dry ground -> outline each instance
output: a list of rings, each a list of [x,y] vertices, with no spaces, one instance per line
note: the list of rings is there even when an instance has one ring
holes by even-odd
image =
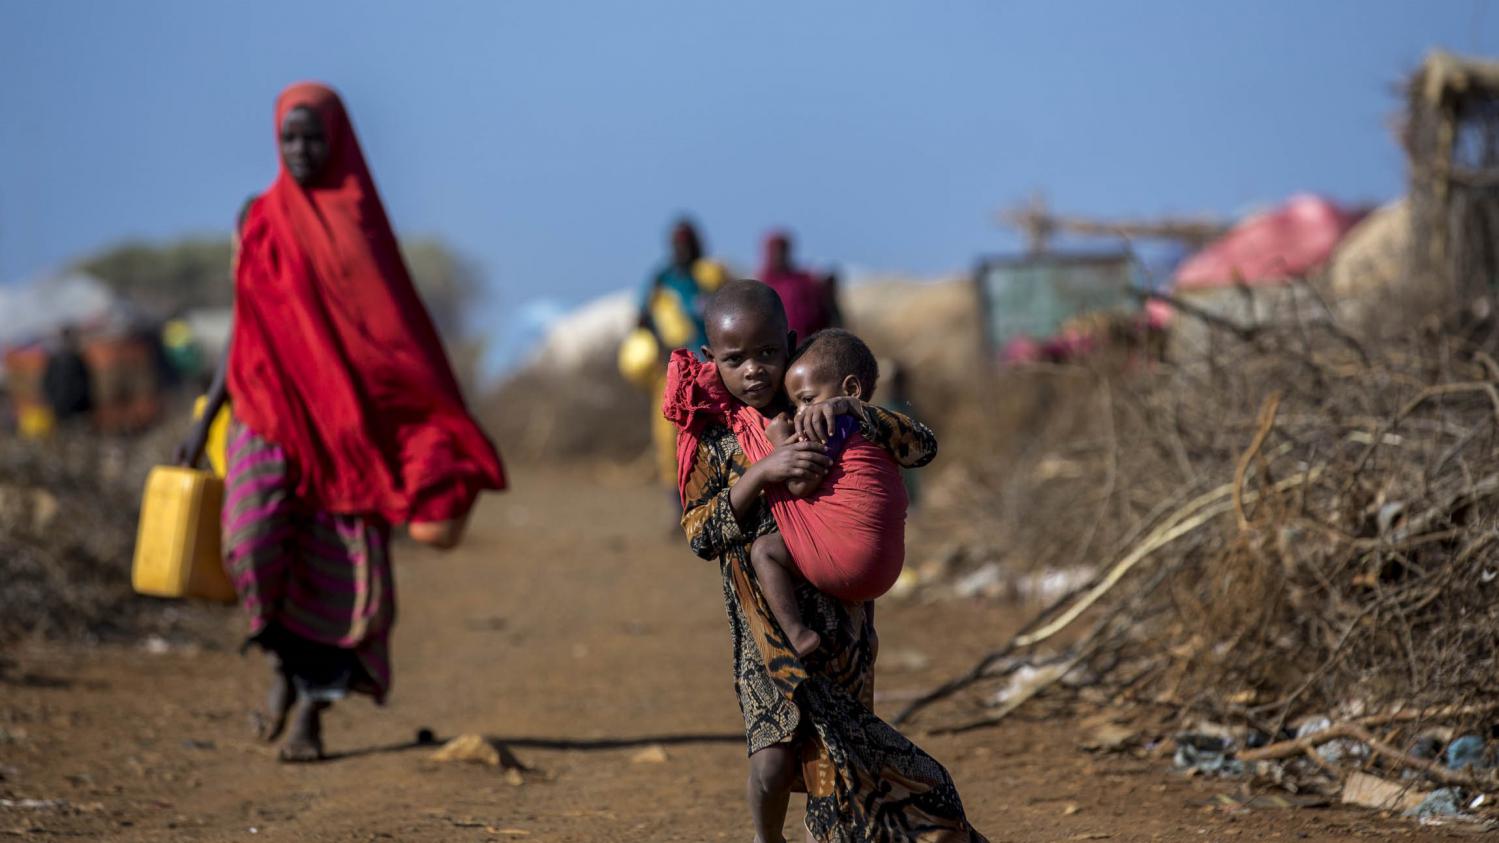
[[[218,648],[91,648],[36,644],[12,652],[0,679],[0,832],[24,839],[102,839],[126,841],[479,841],[746,841],[751,837],[741,797],[745,765],[716,569],[690,555],[664,522],[662,494],[600,481],[591,473],[521,469],[513,492],[485,501],[466,547],[446,557],[407,547],[399,558],[400,620],[395,637],[396,687],[385,710],[358,699],[335,708],[327,725],[330,762],[300,768],[277,765],[270,750],[249,740],[245,713],[261,682],[260,662],[233,652],[238,617],[226,610]],[[1226,810],[1211,803],[1233,784],[1182,778],[1159,759],[1090,756],[1077,748],[1077,721],[1042,703],[997,728],[958,737],[925,737],[919,741],[950,766],[974,821],[992,840],[1446,839],[1460,834],[1342,808]],[[1016,610],[985,603],[890,604],[881,607],[881,691],[894,698],[965,667],[1014,625]],[[442,738],[475,732],[500,738],[531,769],[518,779],[490,767],[436,763],[412,739],[425,726]],[[635,755],[659,743],[666,763],[639,762]]]

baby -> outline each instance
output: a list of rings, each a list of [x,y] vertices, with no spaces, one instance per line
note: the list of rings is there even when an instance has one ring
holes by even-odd
[[[904,526],[908,502],[895,460],[883,449],[866,441],[860,431],[863,403],[873,398],[879,370],[870,348],[854,334],[834,328],[815,333],[791,359],[783,384],[795,413],[818,404],[830,415],[829,423],[799,426],[804,430],[828,430],[822,441],[832,462],[826,475],[790,480],[784,484],[787,493],[800,501],[772,503],[780,530],[758,538],[751,547],[751,561],[771,611],[800,657],[805,657],[821,646],[820,635],[803,622],[795,596],[796,581],[805,579],[824,592],[851,603],[871,600],[886,593],[900,574],[904,553]],[[766,437],[777,447],[800,438],[792,418],[783,412],[766,427]]]

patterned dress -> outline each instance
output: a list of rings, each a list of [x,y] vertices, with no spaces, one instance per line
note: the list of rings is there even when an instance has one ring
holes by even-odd
[[[822,635],[823,647],[804,665],[773,618],[748,558],[753,539],[777,529],[763,496],[741,523],[733,513],[728,491],[749,465],[733,433],[723,424],[710,424],[704,429],[685,489],[683,525],[693,551],[702,558],[719,560],[733,649],[735,684],[751,754],[772,745],[795,741],[801,746],[803,788],[808,792],[807,827],[817,840],[829,843],[864,843],[985,841],[968,823],[950,774],[936,761],[873,713],[874,665],[878,649],[873,603],[843,603],[803,583],[798,588],[798,601],[805,623]],[[888,449],[900,465],[913,468],[930,462],[936,454],[936,438],[928,428],[899,414],[868,405],[860,426],[865,438]]]
[[[224,563],[250,621],[249,641],[278,656],[283,670],[303,697],[325,701],[339,700],[350,691],[367,693],[382,703],[390,689],[389,635],[395,619],[395,595],[389,554],[390,526],[377,515],[338,515],[309,508],[296,498],[294,469],[283,449],[236,421],[231,424],[227,454],[228,469],[222,521]]]

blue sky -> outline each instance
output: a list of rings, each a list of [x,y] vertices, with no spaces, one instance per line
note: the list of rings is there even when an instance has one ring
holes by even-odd
[[[1493,0],[1261,2],[655,2],[282,2],[0,0],[0,283],[34,277],[113,241],[226,231],[242,199],[265,186],[274,174],[272,100],[284,84],[307,77],[327,80],[343,91],[398,232],[440,235],[479,264],[494,295],[493,314],[540,297],[570,302],[639,281],[659,255],[670,218],[689,210],[702,221],[711,249],[751,269],[761,233],[770,225],[793,226],[809,259],[876,270],[933,273],[967,268],[977,253],[1014,248],[1016,241],[992,224],[993,210],[1043,189],[1055,207],[1088,213],[1235,212],[1307,189],[1351,201],[1385,200],[1401,192],[1405,172],[1387,125],[1398,105],[1394,87],[1431,47],[1499,54],[1499,3]]]

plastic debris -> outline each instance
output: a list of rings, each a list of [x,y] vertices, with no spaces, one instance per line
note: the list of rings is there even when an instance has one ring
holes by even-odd
[[[1003,571],[997,563],[991,562],[965,575],[954,584],[953,591],[959,598],[986,597],[997,597],[1002,593],[1004,586],[1004,578]]]
[[[1317,755],[1329,764],[1335,765],[1360,761],[1369,758],[1370,748],[1361,742],[1347,738],[1338,738],[1320,745],[1316,750]],[[1331,720],[1326,717],[1318,717],[1305,722],[1297,729],[1296,738],[1303,738],[1331,728]]]
[[[481,735],[473,734],[465,734],[451,740],[431,756],[432,760],[442,762],[461,762],[474,763],[497,767],[502,765],[502,757],[500,751],[489,741]]]
[[[1459,806],[1463,800],[1463,796],[1459,788],[1445,787],[1432,792],[1418,805],[1406,811],[1405,816],[1422,819],[1435,818],[1448,818],[1462,816],[1462,812]]]
[[[1424,802],[1429,793],[1409,786],[1392,782],[1361,772],[1352,772],[1345,783],[1341,796],[1342,803],[1356,805],[1377,810],[1413,810]]]
[[[1416,758],[1429,761],[1434,761],[1439,758],[1442,752],[1442,741],[1435,736],[1427,735],[1416,739],[1407,750],[1410,755]]]
[[[1451,770],[1478,769],[1484,769],[1490,766],[1485,759],[1485,743],[1483,739],[1476,735],[1469,734],[1458,737],[1447,746],[1445,757],[1446,766]]]
[[[1243,762],[1231,757],[1231,742],[1221,737],[1194,733],[1185,733],[1175,736],[1176,750],[1172,761],[1178,770],[1225,777],[1237,777],[1245,774],[1247,768]]]
[[[1070,663],[1055,662],[1038,666],[1027,664],[1020,667],[1012,673],[1006,686],[999,690],[993,700],[992,705],[1001,706],[1015,698],[1023,696],[1028,697],[1034,694],[1037,688],[1046,686],[1055,681],[1071,667]]]
[[[669,759],[664,747],[659,744],[653,744],[632,755],[631,762],[637,764],[665,764]]]

